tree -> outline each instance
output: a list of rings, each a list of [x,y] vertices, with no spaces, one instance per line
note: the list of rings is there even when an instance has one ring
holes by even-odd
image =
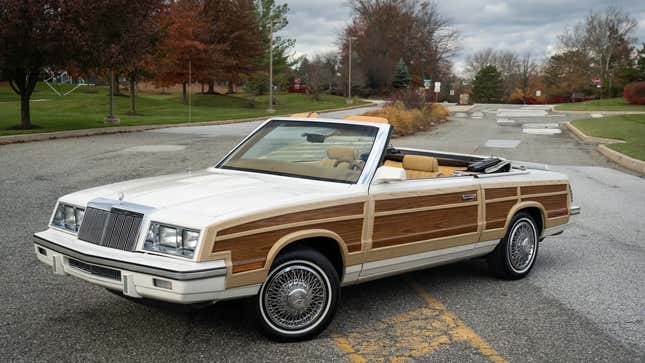
[[[155,83],[159,86],[165,87],[177,84],[182,84],[182,101],[187,104],[188,67],[190,62],[194,79],[210,79],[221,69],[218,65],[225,60],[225,45],[208,43],[208,24],[202,16],[203,5],[197,0],[179,0],[170,4],[170,8],[162,20],[166,35],[162,40],[154,56],[153,69],[155,76]]]
[[[43,70],[46,66],[61,67],[67,66],[71,59],[66,57],[67,51],[71,50],[78,38],[79,34],[77,30],[70,26],[70,8],[79,6],[78,1],[32,0],[0,0],[0,71],[8,81],[13,91],[20,96],[20,108],[21,114],[20,129],[32,129],[30,109],[30,99]]]
[[[590,62],[587,53],[577,50],[572,50],[561,53],[557,53],[549,58],[544,67],[544,80],[548,94],[554,96],[569,95],[573,98],[575,93],[584,91],[590,88],[592,76],[592,71],[589,67]]]
[[[484,67],[478,72],[473,81],[473,94],[474,98],[477,102],[492,103],[500,102],[503,94],[503,80],[501,74],[494,65],[489,65]]]
[[[458,33],[450,26],[450,22],[442,16],[434,2],[410,0],[352,0],[350,2],[354,15],[352,22],[341,35],[341,61],[346,62],[349,58],[349,39],[352,38],[352,63],[353,73],[363,77],[366,87],[377,92],[386,90],[392,86],[393,76],[400,58],[409,66],[410,83],[421,85],[424,78],[440,79],[450,73],[450,60],[457,50]],[[342,68],[347,70],[347,65],[343,64]],[[344,71],[343,76],[348,73]]]
[[[410,77],[407,66],[401,58],[394,73],[392,84],[393,88],[407,88],[410,82]]]
[[[225,49],[225,55],[212,77],[211,82],[220,75],[228,81],[229,93],[234,93],[234,85],[239,83],[243,78],[252,73],[257,69],[256,59],[262,54],[262,41],[261,32],[256,14],[254,5],[251,0],[231,0],[227,1],[215,0],[205,0],[203,14],[204,21],[208,24],[207,42],[214,46],[220,46]]]
[[[290,60],[293,50],[295,44],[295,40],[278,35],[288,24],[288,20],[287,16],[289,9],[287,4],[278,5],[274,0],[257,0],[255,3],[255,10],[258,21],[262,42],[262,52],[256,59],[256,71],[250,76],[249,87],[256,95],[262,95],[268,91],[269,73],[269,53],[270,45],[272,42],[273,68],[273,83],[280,88],[286,87],[290,70],[298,63],[298,59]],[[272,33],[273,37],[271,42]]]
[[[589,65],[597,71],[601,81],[601,97],[606,96],[604,89],[612,89],[614,79],[617,69],[621,67],[621,62],[631,51],[630,44],[634,42],[631,36],[638,23],[621,9],[610,5],[604,12],[593,12],[583,20],[560,36],[560,41],[563,51],[575,50],[586,53],[591,61]]]

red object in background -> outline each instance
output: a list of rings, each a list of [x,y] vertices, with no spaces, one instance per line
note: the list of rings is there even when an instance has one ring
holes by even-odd
[[[641,105],[645,105],[645,80],[640,82],[635,82],[627,84],[624,89],[624,96],[625,100],[631,104]]]

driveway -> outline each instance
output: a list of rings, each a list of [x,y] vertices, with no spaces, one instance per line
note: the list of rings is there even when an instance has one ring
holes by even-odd
[[[326,332],[312,341],[290,344],[276,344],[261,337],[255,328],[245,301],[231,301],[196,310],[160,304],[140,305],[73,278],[55,276],[34,258],[31,233],[45,228],[57,197],[76,190],[127,179],[205,168],[213,164],[259,123],[164,129],[141,133],[102,136],[0,146],[1,224],[2,269],[0,286],[0,361],[35,361],[46,360],[85,361],[352,361],[413,360],[436,361],[588,361],[635,362],[645,360],[645,330],[643,300],[645,293],[645,184],[643,179],[616,169],[590,146],[582,144],[563,133],[551,136],[524,133],[520,123],[561,123],[570,116],[520,119],[511,126],[499,126],[495,110],[503,106],[488,105],[477,107],[430,132],[392,140],[395,145],[469,153],[501,155],[508,158],[546,163],[570,176],[576,202],[583,210],[563,235],[548,239],[541,245],[536,266],[528,278],[513,282],[497,280],[488,273],[484,261],[477,259],[345,288],[337,317]],[[360,109],[325,115],[331,118],[365,111]]]

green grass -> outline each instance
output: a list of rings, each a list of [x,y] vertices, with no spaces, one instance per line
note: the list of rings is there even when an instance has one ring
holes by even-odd
[[[645,111],[645,105],[633,105],[626,102],[624,98],[611,98],[609,99],[593,100],[584,102],[560,104],[556,106],[556,110],[567,111]]]
[[[622,144],[612,144],[607,146],[617,151],[625,154],[637,159],[645,161],[645,115],[620,115],[610,117],[591,119],[585,119],[572,121],[572,124],[589,136],[602,137],[622,140],[627,143]]]
[[[20,121],[19,97],[6,84],[0,84],[0,136],[20,134],[107,127],[103,122],[109,108],[108,88],[104,87],[82,87],[69,95],[62,97],[58,96],[44,84],[39,84],[32,97],[31,108],[32,123],[40,127],[29,130],[14,130]],[[181,103],[181,94],[164,94],[149,92],[140,92],[137,96],[137,111],[140,116],[128,116],[130,101],[129,96],[115,96],[115,113],[121,120],[120,126],[126,126],[183,123],[188,122],[188,107]],[[234,95],[207,95],[199,93],[192,95],[192,122],[238,119],[268,116],[268,96],[252,97],[244,94]],[[345,98],[323,94],[318,102],[309,96],[298,94],[279,94],[275,114],[285,114],[326,109],[346,107]],[[70,90],[70,86],[63,86],[63,91]]]

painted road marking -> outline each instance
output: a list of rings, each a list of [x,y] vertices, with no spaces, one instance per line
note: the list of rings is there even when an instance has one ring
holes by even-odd
[[[519,140],[507,140],[491,139],[486,142],[484,146],[486,147],[493,148],[515,148],[519,145],[521,141]]]
[[[559,129],[547,128],[523,128],[523,133],[527,134],[540,135],[554,135],[561,134],[561,130],[558,128]]]
[[[424,300],[427,305],[421,308],[394,316],[371,325],[343,335],[337,335],[333,337],[335,344],[346,356],[351,362],[358,363],[380,361],[388,361],[395,362],[418,359],[425,357],[443,347],[449,346],[455,343],[464,343],[468,344],[493,363],[508,362],[495,349],[453,314],[442,304],[433,298],[418,285],[408,279],[407,282],[420,297]]]

